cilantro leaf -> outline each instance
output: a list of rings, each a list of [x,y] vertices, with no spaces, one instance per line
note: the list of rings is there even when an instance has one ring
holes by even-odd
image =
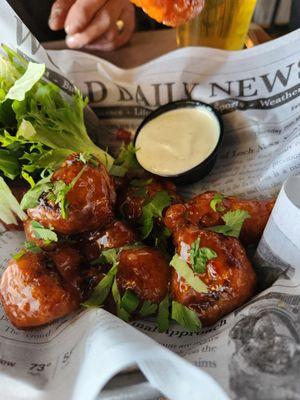
[[[173,319],[183,327],[187,329],[192,332],[198,332],[201,328],[201,322],[199,319],[198,315],[193,311],[187,307],[175,301],[172,301],[172,319]]]
[[[165,332],[169,327],[169,308],[170,302],[169,295],[168,293],[164,299],[163,299],[159,305],[157,319],[157,324],[159,332]]]
[[[142,215],[140,221],[141,226],[140,230],[142,238],[143,239],[147,238],[151,232],[153,228],[154,223],[154,219],[162,217],[163,210],[171,204],[171,199],[169,195],[166,191],[160,191],[145,205],[143,206],[142,211]]]
[[[116,279],[115,277],[112,288],[112,293],[114,300],[116,304],[117,310],[117,316],[123,320],[127,322],[128,322],[130,318],[130,314],[123,308],[121,306],[121,298],[117,284]]]
[[[250,218],[251,218],[251,216],[247,211],[243,210],[237,210],[233,211],[230,211],[223,215],[222,217],[223,221],[224,219],[225,225],[215,226],[208,229],[210,230],[218,233],[222,233],[223,235],[230,236],[238,238],[240,234],[245,219]]]
[[[195,273],[201,274],[205,272],[206,270],[206,265],[208,261],[217,257],[217,253],[213,250],[209,248],[205,247],[200,247],[200,238],[198,238],[192,243],[190,251],[190,261],[192,266]]]
[[[72,181],[70,184],[66,184],[63,180],[53,181],[51,190],[48,195],[48,199],[54,201],[54,203],[59,205],[62,218],[67,219],[68,217],[69,203],[67,199],[67,196],[71,189],[73,189],[78,180],[86,169],[86,166],[84,166]]]
[[[113,248],[113,249],[104,250],[101,254],[99,258],[96,259],[91,262],[91,265],[98,265],[96,264],[104,265],[108,263],[113,265],[117,263],[117,249]]]
[[[54,182],[51,191],[48,196],[48,199],[53,200],[54,200],[55,204],[58,204],[60,208],[60,212],[63,219],[67,219],[68,215],[68,212],[69,204],[66,197],[69,192],[72,188],[72,186],[67,184],[63,181],[59,180]]]
[[[114,264],[112,267],[105,276],[98,284],[94,289],[91,295],[88,300],[87,300],[82,304],[86,307],[97,307],[102,306],[109,294],[113,284],[115,276],[117,272],[117,264]]]
[[[139,304],[139,300],[135,293],[130,290],[126,290],[123,296],[122,297],[121,302],[120,304],[121,308],[125,309],[129,314],[133,313],[135,311]]]
[[[22,209],[25,210],[29,208],[34,208],[38,203],[38,201],[43,192],[48,192],[53,186],[51,182],[50,183],[51,175],[45,178],[44,178],[37,183],[34,187],[26,192],[22,199],[21,204],[20,204]]]
[[[143,317],[144,317],[155,314],[158,308],[158,305],[148,300],[147,300],[143,302],[142,306],[139,311],[139,314]]]
[[[129,184],[130,184],[130,186],[136,187],[141,188],[139,187],[144,187],[152,183],[153,181],[153,179],[151,178],[147,179],[135,179],[131,180]]]
[[[141,169],[141,168],[136,158],[136,154],[137,150],[133,144],[129,143],[128,145],[122,144],[120,148],[120,151],[118,156],[115,160],[110,170],[110,174],[114,176],[120,177],[124,177],[127,173],[128,171],[133,170]]]
[[[18,260],[25,255],[27,251],[34,253],[41,253],[42,251],[42,249],[35,244],[36,243],[30,241],[26,241],[25,243],[24,241],[24,248],[22,249],[17,253],[12,256],[13,259]]]
[[[223,199],[224,201],[224,196],[222,194],[216,193],[215,193],[213,198],[210,203],[210,207],[216,212],[221,212],[225,210],[222,204]]]
[[[144,198],[146,198],[148,194],[148,190],[147,185],[152,184],[150,183],[154,180],[151,178],[149,179],[134,179],[129,183],[132,188],[134,189],[134,196]]]
[[[29,241],[26,241],[24,244],[25,249],[28,251],[30,251],[34,253],[41,253],[42,251],[42,249],[33,242]]]
[[[172,259],[170,263],[170,264],[176,271],[180,278],[184,278],[187,284],[198,293],[208,293],[208,289],[205,283],[197,276],[195,276],[193,271],[185,261],[177,254],[175,254]]]
[[[117,249],[113,248],[113,249],[104,250],[102,253],[102,257],[104,258],[107,263],[114,265],[116,265],[118,261],[117,260]]]
[[[31,228],[33,235],[36,239],[41,239],[47,242],[48,243],[55,242],[59,241],[58,240],[57,234],[50,229],[46,228],[38,222],[36,221],[32,221],[31,224]]]

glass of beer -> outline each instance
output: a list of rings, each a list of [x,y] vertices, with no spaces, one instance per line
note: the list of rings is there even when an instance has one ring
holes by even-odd
[[[202,11],[194,20],[182,25],[177,28],[177,44],[179,47],[190,46],[200,46],[211,47],[229,50],[239,50],[243,48],[249,28],[256,4],[256,0],[206,0],[205,5]]]

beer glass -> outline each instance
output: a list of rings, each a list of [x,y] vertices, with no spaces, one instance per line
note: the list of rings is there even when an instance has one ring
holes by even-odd
[[[204,8],[200,14],[193,20],[187,23],[182,25],[177,28],[177,44],[179,47],[188,46],[203,46],[231,50],[239,50],[243,48],[244,44],[249,28],[256,4],[256,0],[206,0]]]

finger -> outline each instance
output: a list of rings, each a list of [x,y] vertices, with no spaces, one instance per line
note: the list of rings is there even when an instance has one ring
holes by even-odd
[[[107,32],[101,36],[101,38],[83,47],[86,49],[95,50],[102,50],[102,46],[106,47],[107,46],[112,44],[116,39],[119,34],[119,32],[116,26],[114,27],[113,25]]]
[[[98,11],[94,18],[88,26],[84,31],[67,37],[66,41],[67,45],[71,48],[80,48],[94,41],[100,37],[110,29],[114,25],[120,14],[120,10],[118,6],[119,0],[110,0],[102,9]]]
[[[134,7],[129,6],[118,18],[124,22],[124,29],[120,32],[115,25],[106,33],[101,38],[86,46],[85,47],[86,49],[93,50],[110,51],[115,49],[119,47],[128,42],[134,32],[135,28],[135,16]]]
[[[67,16],[65,23],[65,30],[68,35],[72,35],[76,33],[81,32],[85,29],[92,20],[98,11],[103,7],[107,0],[77,0],[70,10]]]
[[[130,3],[130,7],[127,7],[123,12],[120,17],[120,19],[124,21],[124,27],[122,31],[116,38],[114,42],[114,49],[120,47],[129,41],[133,34],[135,30],[135,10],[133,4]]]
[[[65,21],[69,10],[76,0],[56,0],[53,4],[51,10],[48,23],[50,29],[55,30],[53,31],[59,30],[64,28]]]

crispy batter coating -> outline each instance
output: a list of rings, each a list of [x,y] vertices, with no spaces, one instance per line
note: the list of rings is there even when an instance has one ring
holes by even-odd
[[[163,24],[175,27],[195,17],[202,9],[204,5],[204,0],[130,0],[135,4],[140,7],[152,18]]]
[[[251,217],[245,220],[241,231],[240,238],[241,242],[245,245],[254,245],[258,243],[274,206],[275,200],[271,199],[265,200],[250,200],[242,199],[232,196],[224,196],[223,200],[217,204],[215,212],[210,205],[214,197],[217,192],[210,191],[199,195],[192,199],[187,203],[170,206],[166,212],[164,222],[169,229],[173,231],[179,226],[183,226],[186,222],[194,224],[200,227],[210,227],[225,224],[221,217],[229,211],[242,210],[248,211]]]
[[[84,256],[88,261],[92,261],[100,257],[102,251],[107,249],[118,248],[137,242],[138,238],[136,234],[126,223],[119,221],[114,221],[112,224],[108,225],[105,229],[91,232],[83,235],[83,241],[80,247],[82,252]]]
[[[31,219],[36,220],[46,227],[51,227],[58,232],[67,235],[98,229],[106,224],[112,219],[113,215],[112,209],[115,201],[115,192],[113,183],[105,167],[100,162],[97,167],[89,163],[85,165],[76,155],[71,155],[52,176],[52,182],[63,180],[66,184],[70,184],[84,168],[84,170],[76,182],[74,186],[67,194],[66,198],[69,205],[68,215],[65,219],[62,217],[60,208],[47,198],[47,194],[41,197],[37,207],[26,210]]]
[[[174,299],[195,311],[204,325],[212,325],[219,319],[236,308],[242,305],[254,294],[256,285],[256,276],[252,266],[246,255],[245,251],[238,240],[234,238],[228,237],[213,232],[202,230],[192,225],[179,228],[174,235],[174,239],[178,252],[185,261],[190,262],[189,254],[192,243],[198,238],[200,238],[200,246],[209,248],[213,250],[217,253],[217,257],[207,262],[205,273],[199,274],[199,278],[208,286],[208,293],[198,293],[186,283],[184,278],[179,278],[175,269],[172,270],[171,287],[171,294]]]
[[[122,215],[129,223],[133,224],[137,224],[139,219],[142,214],[142,210],[145,203],[151,199],[159,192],[163,191],[167,191],[169,195],[173,197],[173,203],[177,202],[181,200],[180,196],[176,193],[176,188],[174,184],[170,181],[166,180],[159,180],[153,178],[150,183],[149,183],[142,188],[145,194],[141,194],[140,188],[137,188],[129,185],[122,191],[118,197],[117,203],[119,208]]]
[[[19,328],[27,328],[39,326],[49,323],[72,312],[80,306],[80,297],[78,292],[70,285],[65,282],[54,266],[54,260],[44,253],[37,253],[27,252],[18,260],[11,259],[6,270],[3,273],[0,284],[0,296],[5,312],[12,323]],[[60,272],[67,271],[66,264],[56,258],[56,265],[60,264]]]
[[[119,263],[117,275],[117,284],[119,289],[122,293],[129,289],[133,291],[141,300],[148,300],[154,303],[158,303],[162,301],[166,295],[169,287],[170,272],[170,268],[167,261],[161,252],[153,248],[144,246],[140,248],[135,248],[124,250],[119,254]]]

